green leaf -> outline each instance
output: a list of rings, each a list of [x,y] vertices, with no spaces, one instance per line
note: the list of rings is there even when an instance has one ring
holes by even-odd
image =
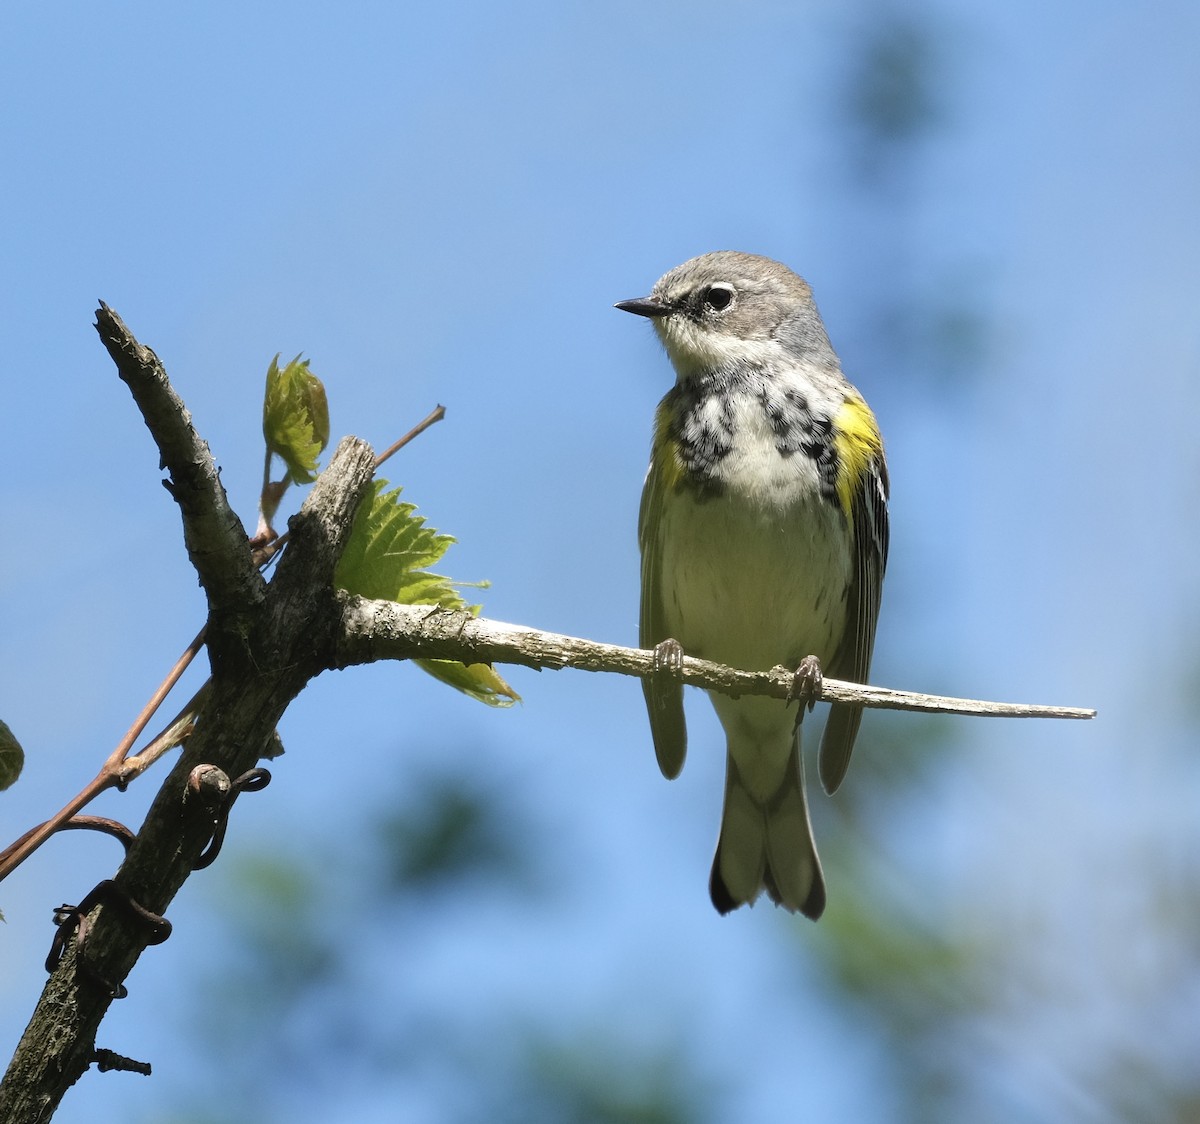
[[[388,482],[377,478],[360,506],[349,540],[335,573],[335,584],[348,592],[368,598],[478,613],[479,607],[467,603],[452,580],[426,569],[440,560],[455,539],[438,532],[417,515],[415,505],[400,501],[400,488],[385,492]],[[491,706],[509,706],[520,698],[490,665],[440,660],[416,660],[417,664],[434,677]]]
[[[263,431],[269,453],[279,456],[287,466],[289,478],[296,484],[308,483],[315,479],[318,458],[328,443],[330,431],[327,399],[323,384],[309,369],[308,360],[301,362],[299,355],[280,370],[277,354],[268,368],[264,400]]]
[[[24,760],[24,752],[20,744],[5,722],[0,719],[0,791],[8,788],[16,781],[22,771]]]
[[[499,707],[511,706],[513,702],[519,701],[520,697],[495,670],[490,664],[475,664],[465,665],[456,661],[440,660],[417,660],[418,665],[432,676],[466,694],[488,705]]]
[[[400,488],[385,492],[387,481],[378,477],[359,507],[348,543],[337,568],[334,581],[340,588],[367,598],[389,600],[407,604],[427,604],[458,608],[464,607],[460,596],[449,579],[429,572],[424,568],[440,560],[455,540],[428,526],[423,517],[416,515],[415,505],[399,501]]]

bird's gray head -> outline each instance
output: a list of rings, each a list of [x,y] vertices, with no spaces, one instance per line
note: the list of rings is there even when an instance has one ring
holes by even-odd
[[[785,266],[765,257],[732,251],[721,251],[698,256],[669,271],[658,281],[648,297],[618,302],[617,308],[650,318],[680,377],[745,364],[760,366],[777,360],[802,361],[836,369],[837,361],[818,313],[808,283]]]

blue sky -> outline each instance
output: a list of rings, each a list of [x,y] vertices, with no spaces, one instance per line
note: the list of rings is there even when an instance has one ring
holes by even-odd
[[[0,492],[0,710],[30,754],[25,778],[0,800],[5,836],[15,836],[82,786],[204,617],[149,438],[90,325],[101,298],[162,358],[219,461],[235,507],[252,524],[259,477],[261,379],[272,354],[304,352],[329,389],[333,429],[386,445],[441,401],[448,418],[387,467],[434,524],[460,538],[445,567],[460,579],[489,578],[484,612],[498,618],[625,644],[637,635],[636,513],[652,412],[671,376],[646,326],[611,310],[691,254],[728,247],[775,255],[809,278],[844,366],[880,415],[891,463],[893,544],[874,678],[914,689],[1099,707],[1092,725],[949,722],[934,785],[872,828],[902,876],[896,891],[961,933],[1006,933],[1008,993],[983,1045],[1007,1119],[1109,1119],[1085,1096],[1089,1075],[1147,1035],[1196,1046],[1194,922],[1168,920],[1196,884],[1195,624],[1200,151],[1200,15],[1191,4],[842,4],[837,3],[395,6],[70,4],[11,12],[3,20],[1,290],[8,315]],[[704,893],[722,783],[719,731],[703,698],[690,701],[693,754],[675,785],[657,775],[636,683],[576,673],[511,673],[524,705],[498,714],[456,697],[412,668],[388,666],[325,677],[300,698],[280,729],[288,749],[269,792],[238,805],[230,846],[291,848],[298,817],[362,818],[364,780],[472,755],[557,842],[546,861],[567,900],[534,923],[486,894],[449,943],[409,949],[430,1002],[585,1018],[671,1043],[681,1010],[691,1048],[719,1075],[738,1120],[792,1120],[799,1100],[819,1119],[891,1120],[893,1108],[861,1075],[887,1069],[868,1030],[825,997],[801,948],[813,930],[762,907],[719,920]],[[939,107],[932,125],[873,181],[855,173],[866,144],[845,118],[856,52],[871,28],[906,11],[932,30]],[[70,838],[53,842],[1,890],[0,1031],[13,1044],[40,988],[50,909],[112,873],[108,843]],[[220,865],[189,883],[171,911],[178,933],[141,963],[104,1040],[178,1073],[180,968],[201,951],[224,877]],[[68,1098],[60,1119],[153,1119],[160,1103],[149,1084],[91,1077]],[[154,780],[100,809],[137,824]],[[964,348],[945,346],[946,312],[970,314]],[[778,994],[784,960],[800,996]],[[832,901],[839,857],[825,853]],[[869,717],[857,753],[872,754]]]

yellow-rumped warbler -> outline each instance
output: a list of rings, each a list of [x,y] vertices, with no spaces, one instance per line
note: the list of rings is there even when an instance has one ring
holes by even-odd
[[[669,671],[682,652],[747,670],[763,670],[782,664],[796,669],[800,697],[811,696],[821,673],[864,683],[869,669],[888,547],[887,474],[878,423],[860,393],[844,378],[806,282],[786,267],[765,257],[727,251],[696,257],[663,275],[648,297],[619,302],[615,307],[651,319],[678,377],[657,408],[650,464],[640,510],[641,582],[640,645],[654,648],[661,673],[643,680],[657,759],[666,778],[678,776],[687,750],[682,685]],[[757,697],[733,698],[713,691],[710,697],[727,736],[727,764],[723,819],[710,879],[712,904],[723,914],[755,900],[763,887],[777,904],[817,919],[825,906],[824,882],[809,823],[797,717],[779,700]],[[844,777],[861,717],[861,707],[832,705],[818,759],[823,786],[832,794]]]

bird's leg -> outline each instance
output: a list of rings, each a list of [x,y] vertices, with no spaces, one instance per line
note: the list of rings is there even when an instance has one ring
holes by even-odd
[[[798,701],[800,705],[797,720],[798,724],[805,711],[811,711],[821,696],[823,683],[823,674],[819,659],[813,654],[804,657],[795,671],[791,688],[789,692],[788,702]]]
[[[667,638],[656,645],[654,649],[653,666],[655,675],[675,679],[680,677],[682,670],[682,663],[685,653],[679,642],[671,638]]]

